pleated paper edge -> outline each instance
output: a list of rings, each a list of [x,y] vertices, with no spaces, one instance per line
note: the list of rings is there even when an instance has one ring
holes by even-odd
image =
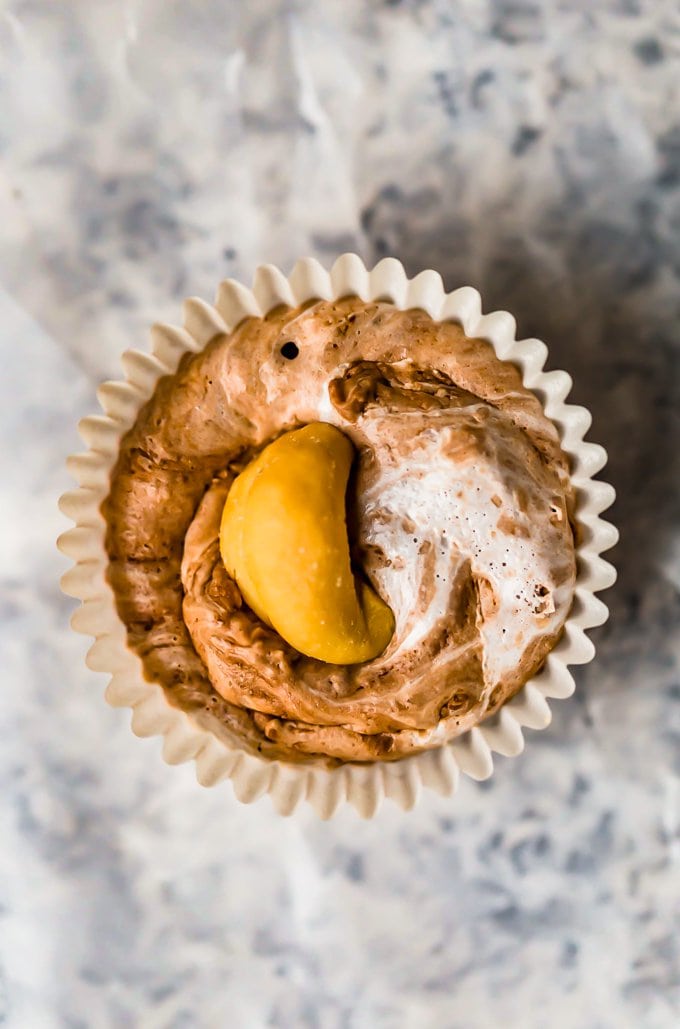
[[[493,773],[493,753],[516,757],[524,748],[523,729],[544,730],[551,721],[550,700],[570,697],[575,683],[568,666],[590,662],[596,652],[585,631],[607,621],[608,608],[595,594],[614,585],[616,570],[599,556],[617,542],[618,531],[600,516],[615,500],[614,488],[595,478],[607,462],[605,448],[583,440],[592,422],[588,409],[565,403],[573,382],[565,371],[543,371],[548,349],[539,339],[515,339],[515,319],[505,310],[482,314],[480,293],[468,285],[446,294],[439,273],[427,269],[410,280],[398,259],[384,258],[370,271],[356,254],[344,254],[327,270],[312,258],[299,260],[288,277],[271,264],[257,268],[252,290],[231,279],[220,284],[214,306],[193,297],[185,302],[182,328],[159,323],[151,328],[151,353],[129,350],[121,358],[126,380],[104,383],[97,392],[102,413],[83,419],[78,428],[88,449],[68,459],[68,466],[79,487],[62,495],[59,508],[76,524],[59,537],[58,547],[75,562],[62,578],[62,589],[82,602],[71,619],[75,630],[95,637],[86,659],[91,668],[111,675],[105,695],[109,704],[132,708],[132,730],[139,736],[163,735],[163,757],[170,765],[195,760],[198,782],[207,787],[230,778],[237,798],[247,804],[268,793],[280,814],[290,815],[306,800],[321,818],[329,818],[348,803],[365,819],[374,815],[387,797],[406,811],[415,805],[424,787],[449,797],[456,791],[461,774],[483,781]],[[500,359],[512,361],[521,368],[524,384],[539,396],[548,415],[559,429],[563,449],[570,457],[577,498],[577,575],[575,601],[560,642],[551,652],[543,669],[490,719],[442,747],[395,762],[342,766],[333,770],[268,760],[229,746],[189,714],[170,706],[161,687],[143,679],[141,660],[126,646],[126,634],[106,578],[105,523],[100,511],[121,440],[162,376],[174,373],[183,353],[200,351],[214,335],[231,331],[247,316],[262,316],[278,305],[296,306],[311,299],[336,299],[353,294],[367,301],[386,300],[400,309],[420,308],[436,320],[460,322],[467,336],[489,340]]]

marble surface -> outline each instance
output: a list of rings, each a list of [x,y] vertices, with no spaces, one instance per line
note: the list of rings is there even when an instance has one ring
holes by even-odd
[[[0,1023],[14,1028],[77,1027],[348,1029],[541,1029],[670,1029],[680,1024],[680,307],[680,20],[676,0],[462,0],[194,3],[9,0],[0,5],[0,645],[2,678],[0,783]],[[78,447],[75,420],[93,409],[95,384],[118,373],[118,353],[145,340],[148,321],[175,318],[187,293],[211,297],[217,280],[231,274],[249,279],[257,262],[271,259],[287,268],[304,252],[328,261],[348,247],[371,259],[394,253],[412,270],[438,266],[450,288],[468,282],[481,288],[487,308],[509,307],[523,332],[548,341],[552,364],[574,374],[574,399],[594,408],[592,439],[608,445],[621,543],[612,555],[620,570],[609,625],[595,633],[598,659],[578,672],[576,697],[556,706],[551,730],[532,735],[520,760],[498,759],[495,777],[483,786],[465,782],[453,800],[429,795],[407,816],[389,805],[369,824],[347,811],[324,825],[309,810],[289,821],[275,815],[267,799],[242,808],[227,784],[208,792],[195,785],[192,767],[163,766],[158,741],[133,738],[127,713],[103,704],[103,679],[83,667],[87,642],[67,629],[73,603],[59,593],[58,578],[68,563],[53,548],[64,525],[55,500],[68,483],[63,458]]]

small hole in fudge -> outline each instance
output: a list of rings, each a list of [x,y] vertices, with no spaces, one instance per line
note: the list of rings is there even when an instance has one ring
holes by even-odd
[[[288,360],[293,360],[299,355],[299,349],[296,343],[292,341],[288,341],[281,345],[281,353],[284,358]]]

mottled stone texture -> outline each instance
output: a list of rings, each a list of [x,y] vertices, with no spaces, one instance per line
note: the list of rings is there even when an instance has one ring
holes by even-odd
[[[675,0],[293,2],[99,3],[8,0],[0,9],[0,469],[0,644],[3,698],[0,707],[0,1023],[15,1027],[270,1027],[313,1029],[515,1029],[670,1029],[680,1022],[679,829],[680,791],[680,290],[680,20]],[[408,817],[389,807],[368,825],[349,812],[325,825],[306,812],[291,822],[275,817],[267,800],[243,809],[226,785],[211,792],[196,788],[192,769],[162,766],[158,742],[133,739],[126,713],[108,709],[100,699],[103,681],[82,666],[86,644],[66,628],[72,604],[59,594],[56,497],[68,484],[62,456],[78,448],[75,419],[92,408],[95,383],[118,372],[118,352],[144,342],[149,320],[177,319],[180,299],[193,292],[209,297],[223,275],[249,276],[262,259],[289,265],[303,252],[328,260],[349,247],[371,260],[396,253],[412,272],[435,265],[451,287],[470,282],[482,289],[487,308],[507,307],[517,315],[520,333],[546,339],[552,364],[574,374],[574,399],[594,408],[592,438],[608,445],[622,539],[613,557],[620,569],[609,625],[595,634],[599,658],[577,674],[578,691],[518,761],[497,760],[497,775],[483,787],[467,782],[453,801],[430,796]]]

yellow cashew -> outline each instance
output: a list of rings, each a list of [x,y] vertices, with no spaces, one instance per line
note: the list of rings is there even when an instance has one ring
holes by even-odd
[[[394,617],[389,607],[368,584],[354,575],[351,565],[345,513],[345,493],[354,451],[351,442],[340,430],[323,422],[288,432],[266,447],[233,482],[225,504],[220,531],[220,555],[250,608],[299,652],[329,663],[348,664],[371,660],[385,649],[394,631]]]

